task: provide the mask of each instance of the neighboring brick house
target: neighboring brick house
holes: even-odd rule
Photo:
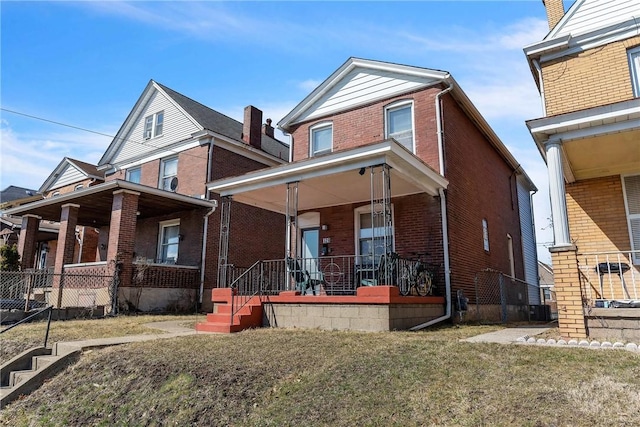
[[[545,0],[550,31],[543,40],[524,48],[534,78],[543,100],[543,117],[527,121],[527,125],[548,167],[554,237],[554,243],[551,249],[560,331],[563,336],[571,338],[596,337],[640,338],[640,310],[608,310],[599,307],[640,305],[640,187],[640,2],[577,0],[566,13],[561,0]],[[616,326],[616,318],[624,321],[626,326]],[[606,324],[612,329],[601,329]]]
[[[216,199],[209,197],[205,183],[213,179],[282,164],[288,160],[288,146],[275,138],[269,121],[262,125],[262,112],[254,107],[246,107],[244,125],[152,80],[148,84],[101,159],[87,178],[105,177],[102,184],[70,180],[72,166],[79,166],[81,162],[65,159],[43,186],[49,194],[59,192],[58,196],[13,209],[9,213],[22,216],[29,230],[24,232],[25,252],[33,251],[33,227],[38,218],[59,221],[61,225],[55,262],[55,273],[69,272],[80,273],[88,269],[112,274],[117,265],[120,270],[120,299],[130,307],[142,311],[191,308],[198,299],[206,310],[209,305],[211,289],[216,286],[220,224]],[[240,206],[238,216],[230,226],[239,233],[245,233],[247,238],[230,252],[228,262],[244,267],[256,257],[265,258],[282,255],[284,244],[284,219],[279,215],[249,206]],[[74,262],[72,249],[76,225],[85,226],[99,234],[93,263],[64,267]]]
[[[540,304],[537,282],[537,263],[530,198],[534,185],[450,74],[444,71],[355,58],[350,58],[278,123],[280,128],[291,135],[292,163],[208,183],[208,189],[222,196],[284,214],[288,219],[288,255],[302,260],[311,275],[323,276],[327,292],[357,292],[365,274],[377,271],[382,254],[395,252],[404,260],[428,253],[423,259],[431,265],[436,275],[436,295],[444,297],[440,305],[444,310],[436,321],[450,318],[453,291],[461,290],[475,303],[475,275],[483,269],[495,269],[532,284],[530,304]],[[238,241],[231,232],[229,239],[234,245]]]

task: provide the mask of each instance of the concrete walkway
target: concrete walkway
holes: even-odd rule
[[[477,342],[493,343],[510,344],[516,342],[518,338],[525,337],[531,337],[551,329],[547,327],[540,327],[532,326],[528,327],[506,328],[498,331],[487,333],[460,340],[463,342],[468,342],[479,343]]]

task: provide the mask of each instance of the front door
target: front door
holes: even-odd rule
[[[303,268],[309,272],[310,276],[314,279],[318,277],[318,273],[319,243],[319,229],[317,228],[302,229],[302,248]]]

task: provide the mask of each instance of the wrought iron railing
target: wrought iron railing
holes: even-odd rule
[[[581,277],[582,290],[586,305],[590,307],[598,307],[621,306],[635,303],[640,305],[640,268],[637,264],[640,260],[640,251],[609,251],[607,252],[596,252],[582,253],[578,255],[578,260]]]

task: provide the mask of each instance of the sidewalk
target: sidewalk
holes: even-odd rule
[[[493,343],[510,344],[516,342],[520,338],[525,336],[530,337],[540,334],[551,328],[546,327],[533,326],[529,327],[506,328],[498,331],[487,333],[461,340],[462,342],[466,342],[479,343],[477,342]]]

